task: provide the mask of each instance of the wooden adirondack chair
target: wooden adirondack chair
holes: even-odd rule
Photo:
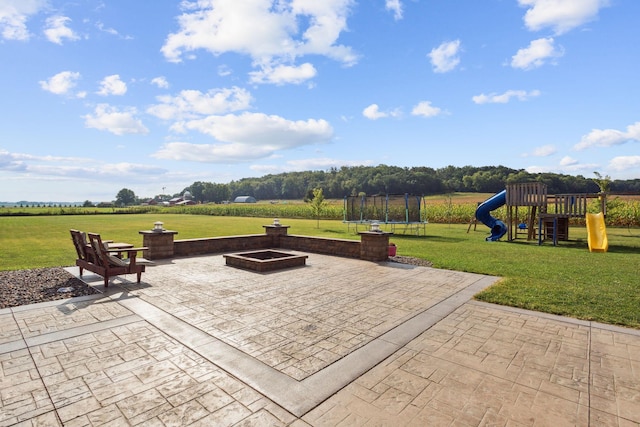
[[[79,268],[80,272],[80,276],[82,276],[84,268],[87,268],[86,265],[95,263],[95,258],[91,249],[87,242],[86,233],[79,231],[80,230],[71,229],[70,231],[72,240],[77,253],[77,257],[76,264]]]
[[[109,251],[108,247],[98,234],[92,233],[87,234],[89,242],[86,239],[85,234],[77,230],[71,230],[71,234],[78,256],[75,264],[79,267],[81,276],[84,269],[91,271],[103,277],[105,287],[108,287],[110,277],[126,274],[136,274],[138,284],[141,280],[141,275],[145,270],[145,265],[151,263],[147,260],[136,256],[138,252],[147,248],[140,248],[118,249],[113,252]],[[127,258],[120,258],[114,255],[114,252],[123,253],[127,253]]]

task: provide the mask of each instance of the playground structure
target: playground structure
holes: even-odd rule
[[[608,240],[606,232],[606,228],[604,218],[604,214],[601,212],[596,214],[586,213],[586,222],[589,251],[592,252],[608,252]]]
[[[343,221],[350,227],[354,224],[357,232],[359,225],[365,225],[368,229],[374,222],[388,227],[391,232],[411,233],[417,235],[426,234],[426,217],[424,213],[425,201],[422,196],[406,194],[402,195],[350,196],[344,197],[344,216]]]
[[[477,207],[475,217],[488,227],[491,229],[491,235],[486,238],[487,241],[497,241],[506,234],[509,229],[505,223],[492,216],[490,212],[497,209],[505,204],[506,198],[506,190],[503,190],[485,201]]]
[[[528,241],[536,238],[536,224],[538,244],[542,244],[543,240],[552,239],[555,246],[559,240],[569,240],[569,222],[571,218],[585,218],[589,226],[588,206],[589,199],[598,198],[601,204],[600,209],[603,219],[606,214],[606,200],[604,195],[598,194],[581,193],[548,195],[546,185],[542,183],[507,184],[506,189],[479,205],[476,211],[476,218],[488,226],[491,230],[491,235],[485,240],[492,241],[498,240],[506,234],[508,242],[514,240],[522,233],[526,233]],[[490,212],[506,204],[506,224],[490,215]],[[605,230],[594,225],[591,229]],[[601,235],[599,241],[603,240]]]

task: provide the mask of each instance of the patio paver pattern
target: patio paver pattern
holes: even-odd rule
[[[0,425],[51,426],[145,425],[312,426],[459,425],[542,426],[583,425],[640,426],[640,331],[481,303],[470,298],[498,278],[389,263],[376,263],[311,254],[305,267],[263,274],[226,267],[221,255],[173,259],[148,269],[141,284],[135,284],[135,276],[116,278],[105,291],[98,276],[84,274],[84,278],[105,294],[0,310]]]

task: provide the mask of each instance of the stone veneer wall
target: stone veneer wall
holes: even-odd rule
[[[165,258],[171,258],[174,254],[174,235],[178,233],[176,231],[165,230],[158,232],[151,230],[147,230],[138,232],[143,236],[143,247],[148,248],[143,251],[143,256],[149,260]]]
[[[188,256],[227,252],[247,251],[261,249],[278,248],[289,249],[298,251],[325,254],[374,261],[383,261],[387,260],[388,235],[369,236],[361,235],[362,241],[343,239],[337,239],[269,233],[271,234],[232,236],[178,240],[174,240],[174,256]]]
[[[231,236],[208,238],[187,239],[174,241],[174,256],[187,256],[200,255],[214,253],[229,252],[246,251],[258,249],[264,249],[273,247],[273,236],[261,234],[257,235]]]
[[[279,247],[298,251],[325,254],[353,258],[360,258],[361,246],[361,242],[355,240],[323,238],[319,237],[300,236],[294,235],[283,235],[279,237],[280,239],[280,245]]]

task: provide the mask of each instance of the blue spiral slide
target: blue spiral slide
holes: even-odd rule
[[[497,241],[507,233],[507,226],[501,221],[491,216],[490,212],[502,206],[506,203],[506,190],[504,190],[496,194],[479,205],[475,213],[476,219],[480,221],[491,229],[491,235],[486,238],[487,241]]]

